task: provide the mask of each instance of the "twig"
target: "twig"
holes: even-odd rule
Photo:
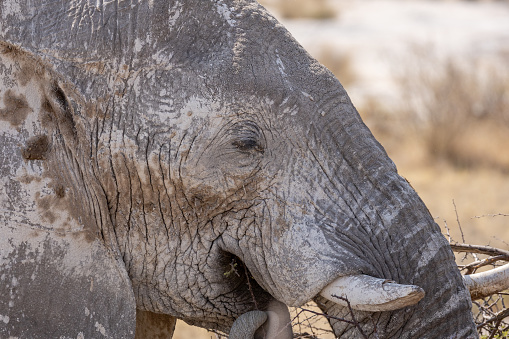
[[[495,256],[500,255],[509,256],[509,251],[496,248],[489,246],[474,245],[466,244],[461,244],[455,243],[457,244],[450,244],[451,247],[453,251],[458,252],[465,252],[485,254]]]
[[[497,241],[499,241],[508,246],[509,246],[509,243],[505,241],[504,240],[499,238],[495,236],[492,236],[491,238]]]
[[[459,220],[459,218],[456,205],[454,199],[452,201],[454,208],[454,209],[456,216],[457,223],[461,233],[463,244],[465,241],[464,234],[462,229],[461,224]]]
[[[479,328],[480,328],[484,326],[489,323],[496,321],[500,321],[507,317],[509,317],[509,309],[506,309],[498,313],[493,317],[485,321],[481,324],[476,327]]]
[[[446,234],[448,238],[449,243],[453,242],[452,241],[452,239],[450,235],[450,231],[447,224],[447,222],[445,219],[443,220],[446,231]]]
[[[258,310],[258,307],[256,299],[250,283],[250,279],[248,270],[247,269],[246,265],[242,265],[244,266],[244,269],[247,280],[248,289],[250,293],[256,310]]]
[[[304,311],[312,313],[316,315],[323,316],[327,318],[328,319],[332,319],[347,323],[354,325],[357,324],[353,321],[349,320],[346,319],[333,316],[323,313],[315,311],[305,308],[300,308]]]
[[[350,303],[348,299],[347,298],[335,295],[333,295],[331,296],[337,298],[346,302],[351,316],[355,326],[356,326],[362,336],[367,339],[368,337],[363,331],[359,323],[355,318],[355,315]]]
[[[475,219],[474,218],[478,219],[486,217],[490,217],[505,216],[509,216],[509,214],[499,213],[495,214],[488,214],[477,216],[471,217],[471,219]]]
[[[362,330],[359,323],[355,320],[353,312],[348,301],[347,301],[352,318],[352,320],[348,320],[346,319],[333,316],[327,314],[314,311],[309,309],[301,308],[303,310],[317,315],[326,317],[328,319],[332,319],[347,323],[353,325],[358,329],[360,333],[363,338],[368,339],[368,337]],[[344,300],[346,300],[345,298],[339,297],[340,298]]]
[[[498,331],[499,326],[502,320],[503,319],[498,319],[498,320],[495,325],[493,330],[490,334],[489,338],[487,339],[491,339],[494,338],[495,335]]]
[[[470,274],[474,271],[484,266],[486,266],[496,262],[500,260],[509,261],[509,256],[505,255],[498,255],[481,260],[473,262],[467,265],[461,266],[459,266],[461,270],[465,269],[467,270],[466,274]]]

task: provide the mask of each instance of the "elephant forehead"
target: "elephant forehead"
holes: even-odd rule
[[[228,106],[227,102],[211,99],[196,95],[191,95],[190,97],[181,99],[179,103],[175,102],[179,99],[173,99],[173,95],[169,93],[163,88],[160,93],[151,97],[156,96],[155,100],[159,99],[160,104],[154,107],[146,106],[146,111],[140,112],[142,117],[141,122],[143,126],[149,128],[154,126],[161,126],[168,127],[176,131],[181,130],[187,131],[192,135],[194,131],[193,128],[200,127],[206,122],[209,128],[213,128],[219,126],[220,118],[227,115],[226,111]],[[165,101],[171,99],[171,104]]]

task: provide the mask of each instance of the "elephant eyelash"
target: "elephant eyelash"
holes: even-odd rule
[[[264,147],[260,141],[261,137],[260,138],[261,133],[260,128],[252,121],[245,121],[234,125],[232,129],[232,133],[235,139],[231,144],[241,152],[251,152],[264,153]]]
[[[260,145],[256,139],[252,138],[246,138],[244,139],[240,139],[232,142],[233,147],[234,146],[241,151],[245,152],[254,151],[258,152],[263,154],[264,150],[262,146]]]

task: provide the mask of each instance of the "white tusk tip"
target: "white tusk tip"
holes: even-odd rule
[[[356,275],[354,276],[347,276],[338,278],[323,289],[320,294],[327,299],[343,306],[348,306],[348,302],[353,309],[374,312],[391,311],[416,304],[426,295],[423,289],[414,285],[402,285],[389,280],[381,279],[365,275]]]

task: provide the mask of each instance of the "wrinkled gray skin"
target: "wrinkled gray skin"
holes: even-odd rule
[[[1,1],[0,6],[0,120],[0,203],[0,336],[85,338],[94,337],[126,338],[134,336],[135,310],[145,311],[137,318],[140,330],[151,313],[167,314],[170,328],[174,317],[199,326],[227,331],[238,316],[254,309],[263,310],[273,298],[293,307],[314,299],[327,314],[342,317],[348,311],[317,296],[322,287],[341,275],[362,273],[424,288],[426,297],[416,305],[392,312],[355,312],[365,332],[383,338],[463,338],[476,336],[470,312],[471,302],[448,246],[425,206],[365,126],[340,83],[298,45],[288,32],[257,3],[242,0],[120,1]],[[358,337],[359,331],[347,323],[331,322],[336,333],[343,338]],[[249,271],[251,291],[245,273]]]

